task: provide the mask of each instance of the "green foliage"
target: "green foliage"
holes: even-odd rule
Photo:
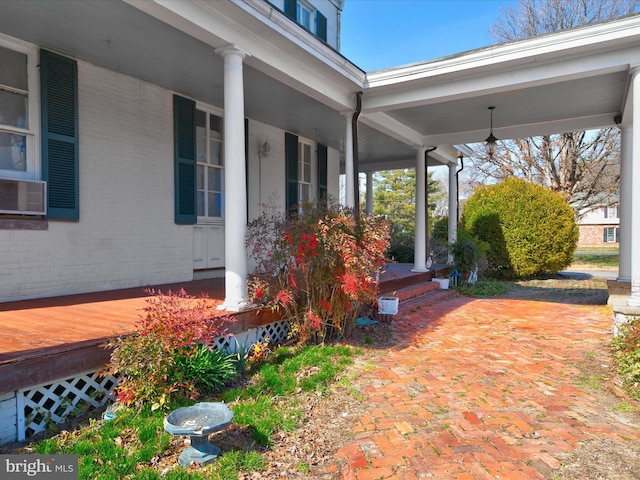
[[[433,220],[433,226],[431,230],[431,244],[434,246],[443,247],[447,248],[449,243],[448,236],[448,216],[443,216]]]
[[[613,356],[616,363],[618,372],[626,389],[635,400],[640,400],[640,318],[636,318],[621,326],[619,334],[613,339],[612,344]]]
[[[415,169],[403,169],[397,170],[377,172],[375,176],[375,185],[373,195],[374,203],[373,214],[382,215],[391,223],[390,240],[392,249],[399,247],[413,248],[415,233],[415,188],[416,178]],[[429,211],[428,219],[430,227],[432,221],[433,211],[437,201],[443,194],[440,184],[433,176],[433,172],[427,172]]]
[[[464,295],[474,297],[486,297],[498,295],[504,293],[509,290],[509,286],[508,286],[502,282],[483,279],[481,279],[474,284],[464,284],[457,287],[458,292]]]
[[[212,464],[196,469],[179,467],[176,462],[174,468],[165,470],[166,463],[162,461],[171,453],[172,437],[164,429],[163,424],[166,412],[154,410],[148,405],[138,407],[130,406],[117,409],[115,418],[111,420],[90,419],[87,425],[41,441],[30,446],[31,452],[39,454],[74,454],[79,456],[78,477],[82,479],[104,479],[157,480],[161,479],[184,480],[228,480],[242,478],[258,478],[266,468],[266,459],[253,444],[224,451],[223,455]],[[274,434],[279,431],[292,431],[300,427],[304,417],[304,407],[300,393],[307,391],[317,391],[320,395],[352,361],[353,354],[359,352],[348,346],[309,346],[302,348],[277,348],[247,381],[251,387],[225,391],[222,395],[235,413],[233,422],[251,430],[257,443],[265,446],[272,443]],[[171,409],[192,403],[183,399],[172,404]],[[286,387],[278,386],[277,377]],[[212,398],[207,401],[220,401]]]
[[[113,350],[106,374],[119,374],[121,381],[117,388],[119,402],[125,405],[151,403],[162,405],[172,398],[195,398],[202,393],[200,389],[207,391],[218,388],[235,375],[235,367],[230,357],[220,352],[212,353],[210,347],[214,339],[224,335],[228,324],[234,320],[231,316],[216,317],[215,305],[206,298],[197,299],[183,291],[166,293],[152,292],[144,309],[144,315],[138,323],[136,334],[111,341],[109,345]]]
[[[454,258],[455,263],[455,267],[461,275],[467,275],[477,267],[479,272],[486,271],[486,253],[488,246],[483,242],[473,238],[461,229],[458,233],[457,240],[451,246],[451,252]]]
[[[238,355],[228,353],[220,349],[213,349],[205,345],[194,346],[187,352],[180,352],[175,359],[175,366],[171,374],[169,384],[189,386],[189,391],[196,391],[203,395],[221,390],[228,383],[236,377],[237,373],[236,367]]]
[[[248,225],[247,248],[257,264],[255,275],[249,285],[251,299],[255,304],[282,311],[291,323],[291,335],[301,344],[322,342],[340,338],[352,329],[359,314],[356,304],[367,305],[376,301],[378,288],[377,277],[386,262],[385,253],[389,246],[389,225],[382,218],[364,215],[357,221],[349,210],[331,205],[316,205],[306,204],[300,216],[292,216],[268,210]]]
[[[138,471],[138,464],[150,462],[153,457],[159,455],[169,447],[171,436],[163,430],[164,415],[160,411],[153,412],[148,408],[139,409],[120,408],[116,420],[103,422],[91,420],[88,426],[60,436],[50,438],[35,445],[34,452],[40,454],[76,454],[80,456],[78,477],[84,479],[105,478],[159,478],[158,473],[145,468]]]
[[[399,263],[414,263],[415,254],[414,247],[410,246],[397,245],[390,247],[386,254],[387,258]]]
[[[466,202],[464,214],[465,227],[470,234],[488,245],[487,256],[489,267],[495,275],[504,278],[528,278],[547,272],[555,273],[571,264],[578,237],[578,231],[573,210],[560,195],[542,187],[516,178],[510,178],[496,185],[479,187],[471,198]]]
[[[448,216],[442,216],[444,217],[439,217],[433,220],[429,242],[429,249],[432,260],[436,263],[448,263],[449,249],[450,249],[448,235],[449,231]]]

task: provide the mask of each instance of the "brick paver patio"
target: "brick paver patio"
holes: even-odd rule
[[[625,442],[639,442],[640,426],[636,418],[635,425],[624,424],[613,412],[602,411],[595,401],[594,392],[578,380],[580,373],[574,363],[593,353],[612,332],[612,312],[607,306],[590,306],[511,299],[471,299],[459,297],[442,303],[398,315],[393,323],[399,345],[362,370],[358,382],[366,396],[371,409],[356,421],[354,442],[338,451],[347,464],[342,473],[343,478],[356,480],[433,478],[440,479],[541,479],[561,465],[563,455],[572,452],[584,441],[596,438]]]

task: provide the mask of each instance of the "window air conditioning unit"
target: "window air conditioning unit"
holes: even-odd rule
[[[32,180],[12,179],[0,178],[0,214],[39,215],[46,215],[46,182]]]

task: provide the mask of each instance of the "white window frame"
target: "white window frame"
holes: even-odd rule
[[[220,145],[221,167],[217,167],[207,162],[201,162],[200,158],[196,158],[197,166],[202,166],[206,169],[211,168],[217,168],[221,170],[221,216],[215,217],[197,215],[197,225],[218,224],[224,224],[225,210],[225,159],[223,155],[224,121],[222,124],[222,137],[219,141]],[[211,114],[215,115],[223,119],[223,110],[208,105],[197,103],[195,108],[205,113],[207,121],[205,129],[208,135],[209,129],[209,119]],[[206,146],[206,152],[207,160],[211,158],[211,150],[210,152],[211,143],[207,137]],[[208,192],[206,184],[208,180],[208,175],[204,175],[205,187],[205,193]],[[205,212],[208,205],[207,199],[205,194]],[[198,182],[196,182],[196,197],[198,194]]]
[[[619,218],[618,210],[618,206],[608,206],[606,207],[605,208],[605,213],[604,217],[610,219],[615,219]]]
[[[606,239],[604,243],[618,243],[619,227],[604,227],[605,233],[605,237]],[[612,237],[613,239],[611,240],[608,238]]]
[[[316,9],[312,5],[307,2],[300,0],[296,1],[296,21],[301,25],[310,31],[315,34],[317,33],[315,25],[315,19]],[[303,12],[307,12],[309,16],[309,21],[308,26],[303,20]]]
[[[34,46],[0,33],[0,46],[7,49],[16,51],[27,55],[27,85],[28,91],[27,128],[22,128],[0,125],[0,131],[7,133],[13,133],[26,136],[27,162],[26,171],[0,170],[0,177],[9,178],[40,180],[42,176],[40,141],[40,105],[38,63],[38,49]]]
[[[315,201],[315,196],[313,187],[316,183],[316,158],[314,144],[312,141],[299,137],[298,140],[298,203],[301,205],[306,202],[311,202]],[[304,178],[304,172],[305,160],[304,155],[305,147],[309,147],[309,161],[308,163],[310,171],[309,179],[307,182]],[[302,192],[303,188],[308,188],[308,200],[303,200]]]

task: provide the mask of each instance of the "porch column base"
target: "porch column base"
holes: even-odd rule
[[[426,272],[430,270],[425,267],[418,266],[411,269],[411,272]]]
[[[607,280],[608,294],[609,294],[607,303],[610,305],[618,304],[622,303],[626,304],[628,299],[631,294],[631,282],[619,279],[615,280]]]
[[[253,305],[247,302],[237,301],[239,302],[232,302],[225,300],[226,301],[217,306],[217,310],[224,311],[235,312],[239,312],[251,309]]]
[[[620,330],[623,325],[636,319],[640,318],[640,307],[634,306],[630,306],[623,303],[612,305],[614,316],[614,336],[620,335]]]

